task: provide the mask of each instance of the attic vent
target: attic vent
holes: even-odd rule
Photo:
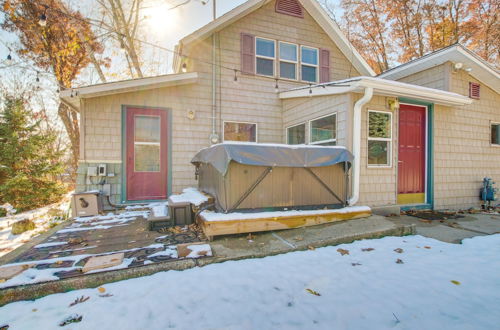
[[[470,98],[479,99],[480,97],[480,84],[471,82],[469,82],[469,96]]]
[[[304,17],[303,9],[298,0],[276,0],[275,10],[278,13],[289,15],[302,18]]]

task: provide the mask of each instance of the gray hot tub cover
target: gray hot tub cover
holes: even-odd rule
[[[354,157],[345,147],[335,146],[290,145],[278,144],[233,143],[225,143],[219,144],[200,150],[191,161],[192,164],[197,165],[201,163],[210,164],[218,170],[222,175],[226,174],[230,162],[233,161],[243,164],[260,166],[295,167],[321,167],[334,165],[338,163],[348,162],[349,167]]]

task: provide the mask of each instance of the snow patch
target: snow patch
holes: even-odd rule
[[[196,206],[198,206],[208,201],[208,197],[202,193],[198,190],[198,189],[190,187],[192,188],[185,188],[181,194],[176,195],[172,195],[169,197],[169,201],[173,203],[190,203]]]

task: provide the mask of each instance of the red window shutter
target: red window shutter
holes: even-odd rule
[[[298,0],[277,0],[275,6],[275,11],[278,13],[303,18],[304,16],[303,9],[301,5]]]
[[[319,65],[320,67],[320,83],[330,82],[330,53],[328,49],[320,49],[320,57],[319,55],[320,61]]]
[[[469,82],[469,96],[470,98],[479,99],[480,97],[480,84],[471,82]]]
[[[249,34],[241,33],[241,69],[242,73],[247,74],[255,74],[255,36]]]

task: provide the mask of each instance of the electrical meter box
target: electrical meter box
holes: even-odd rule
[[[88,192],[74,193],[72,197],[72,218],[78,217],[95,216],[100,214],[103,210],[102,198],[99,192],[95,191],[96,192]]]

